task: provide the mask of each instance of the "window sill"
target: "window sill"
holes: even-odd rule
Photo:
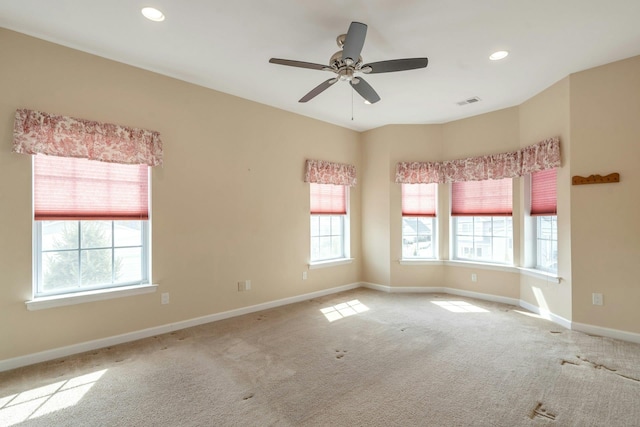
[[[478,269],[500,271],[507,272],[518,273],[518,268],[514,267],[516,266],[501,264],[495,264],[478,262],[455,260],[448,260],[444,262],[447,266],[474,268]]]
[[[442,260],[430,259],[399,259],[398,261],[400,265],[442,265],[444,264]]]
[[[94,301],[104,300],[129,296],[156,292],[158,285],[150,284],[138,285],[90,291],[76,293],[72,294],[58,295],[46,297],[37,297],[25,302],[27,309],[32,311],[50,308],[77,304]]]
[[[556,273],[548,272],[547,271],[530,268],[518,267],[518,270],[520,270],[521,274],[540,279],[542,279],[551,283],[558,284],[560,283],[561,279]]]
[[[311,269],[315,269],[335,266],[348,264],[352,263],[354,259],[352,258],[344,258],[340,259],[336,259],[334,260],[322,261],[312,262],[308,264],[310,270]]]

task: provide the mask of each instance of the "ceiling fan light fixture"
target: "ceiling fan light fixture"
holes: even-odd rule
[[[159,10],[155,8],[151,7],[145,7],[141,9],[141,12],[145,18],[155,22],[160,22],[165,20],[165,15]]]
[[[509,55],[509,52],[508,51],[500,50],[502,51],[497,51],[491,54],[489,57],[490,60],[495,61],[501,60],[505,58]]]

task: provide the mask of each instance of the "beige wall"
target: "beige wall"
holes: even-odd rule
[[[639,210],[640,104],[635,96],[640,90],[640,56],[570,76],[519,106],[441,125],[391,125],[359,134],[355,132],[0,29],[0,55],[7,66],[0,67],[0,311],[0,360],[93,340],[361,281],[397,287],[446,287],[519,299],[575,322],[640,333],[640,317],[635,301],[640,300],[640,288],[633,267],[640,254],[640,225],[635,219]],[[31,167],[29,157],[10,153],[14,110],[22,107],[161,131],[165,146],[165,165],[152,172],[153,280],[172,296],[170,305],[160,305],[159,293],[29,312],[23,303],[31,297]],[[564,162],[558,176],[559,274],[563,279],[559,285],[516,273],[445,265],[400,265],[401,243],[400,186],[393,181],[397,161],[438,161],[514,150],[552,136],[560,136]],[[351,192],[351,264],[308,271],[309,279],[303,282],[301,273],[307,270],[309,247],[308,186],[301,181],[306,157],[356,164],[359,183]],[[524,264],[524,180],[514,180],[514,263]],[[448,259],[449,185],[439,185],[439,257]],[[570,186],[570,176],[621,172],[620,184]],[[601,308],[591,305],[591,292],[603,292],[605,304]],[[253,291],[237,293],[237,281],[252,279]],[[478,274],[478,282],[471,282],[470,273]]]
[[[562,278],[559,284],[543,279],[522,275],[520,279],[520,299],[557,315],[569,321],[572,317],[571,294],[571,202],[570,193],[571,172],[570,103],[570,80],[568,76],[519,106],[520,144],[523,147],[550,137],[559,137],[561,142],[562,166],[557,169],[558,275]],[[520,180],[521,197],[519,203],[523,214],[528,214],[528,207],[525,207],[525,178]],[[525,259],[525,238],[520,241],[520,265],[527,266]],[[525,220],[520,223],[520,235],[525,236]]]
[[[571,186],[571,248],[573,278],[572,291],[573,318],[575,322],[640,333],[640,279],[635,269],[640,258],[640,191],[640,102],[638,96],[640,92],[640,56],[571,75],[571,175],[587,176],[594,174],[620,173],[621,182],[613,184]],[[595,306],[590,303],[593,292],[604,294],[604,306]]]
[[[361,279],[360,185],[351,190],[351,253],[355,260],[352,264],[308,271],[308,280],[302,281],[302,272],[307,270],[309,251],[309,192],[303,178],[306,157],[355,164],[361,178],[359,133],[300,116],[0,29],[0,159],[0,355],[0,360],[153,327],[169,323],[357,282]],[[165,164],[152,170],[152,226],[153,280],[160,285],[157,293],[30,312],[23,303],[31,297],[31,157],[11,153],[13,119],[16,108],[25,108],[157,130],[163,135]],[[238,293],[237,281],[251,279],[253,291]],[[161,305],[159,292],[170,292],[171,304]]]

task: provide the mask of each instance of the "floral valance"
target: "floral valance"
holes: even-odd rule
[[[512,178],[529,174],[533,172],[555,168],[561,166],[560,147],[559,138],[551,138],[517,151],[442,162],[401,162],[397,164],[395,183],[444,183],[468,181],[478,181],[492,179]]]
[[[306,165],[305,182],[314,183],[352,186],[356,186],[356,169],[353,165],[329,162],[320,160],[307,160]]]
[[[15,119],[14,128],[13,151],[17,153],[30,154],[43,154],[62,157],[72,157],[116,163],[127,164],[146,164],[150,166],[161,165],[163,155],[161,138],[159,132],[57,115],[26,109],[17,109]]]

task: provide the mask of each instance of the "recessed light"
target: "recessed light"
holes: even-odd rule
[[[152,21],[159,22],[164,21],[165,17],[163,13],[159,10],[155,8],[151,7],[144,7],[141,11],[142,14],[148,19]]]
[[[496,51],[490,55],[489,59],[495,61],[500,60],[506,58],[509,54],[509,52],[507,51]]]

